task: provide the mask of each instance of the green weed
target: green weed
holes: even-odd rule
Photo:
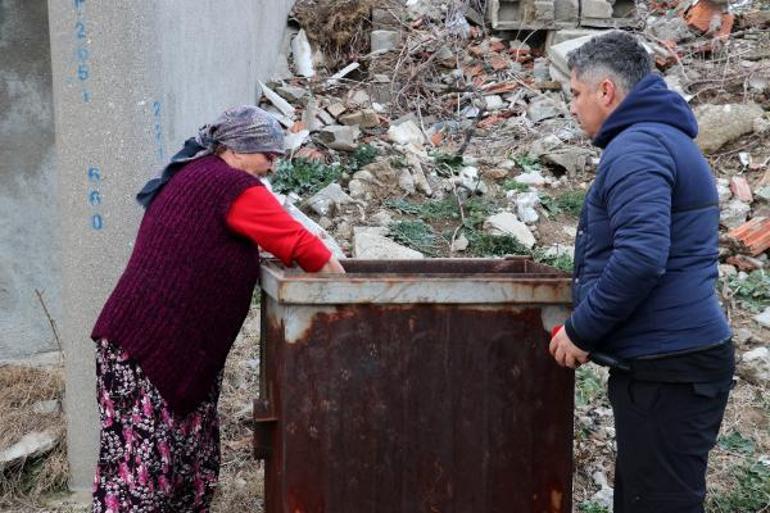
[[[728,282],[728,285],[737,299],[741,302],[744,307],[754,312],[758,312],[770,305],[770,276],[763,270],[757,270],[750,273],[747,278],[742,280],[735,276],[731,277]]]
[[[604,385],[599,375],[588,366],[580,366],[575,372],[575,401],[578,406],[585,406],[594,403],[597,398],[604,392]]]
[[[608,513],[607,508],[603,505],[597,502],[593,501],[584,501],[579,504],[579,511],[582,513]]]
[[[342,170],[339,165],[328,165],[321,162],[298,158],[292,161],[288,160],[282,160],[278,163],[277,168],[270,181],[273,188],[276,192],[284,194],[294,192],[301,195],[308,194],[313,194],[341,177]]]
[[[373,162],[380,152],[373,146],[368,144],[357,146],[348,160],[348,168],[352,174],[353,173]]]
[[[770,467],[759,462],[750,463],[746,462],[735,469],[732,474],[735,480],[735,485],[721,493],[712,494],[707,501],[706,511],[710,513],[754,513],[767,511],[770,506]]]
[[[392,223],[389,227],[388,236],[398,243],[431,256],[436,254],[438,242],[438,237],[430,226],[422,221],[400,221]]]
[[[753,453],[755,449],[755,443],[753,439],[743,436],[739,431],[732,431],[731,433],[719,437],[718,443],[721,448],[736,453],[748,455]]]

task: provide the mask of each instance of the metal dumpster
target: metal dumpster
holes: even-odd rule
[[[567,317],[571,283],[565,274],[523,258],[501,260],[344,261],[348,275],[309,275],[271,262],[262,267],[261,388],[255,403],[254,455],[265,460],[265,512],[270,513],[486,513],[571,512],[574,373],[556,366],[547,351],[550,328]]]

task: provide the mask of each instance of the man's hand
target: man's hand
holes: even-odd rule
[[[336,258],[332,257],[318,272],[323,273],[345,273],[344,269],[340,263]]]
[[[560,366],[575,369],[581,364],[588,362],[589,353],[582,350],[572,343],[563,326],[562,327],[551,340],[549,346],[549,352]]]

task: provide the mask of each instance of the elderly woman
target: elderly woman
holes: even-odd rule
[[[215,122],[202,128],[196,138],[189,139],[159,176],[148,183],[136,198],[146,209],[129,263],[98,319],[91,335],[97,345],[97,386],[101,425],[100,452],[94,483],[93,512],[207,512],[217,482],[220,457],[217,405],[224,362],[248,311],[259,270],[259,246],[288,264],[295,262],[307,272],[345,272],[323,243],[288,215],[258,179],[270,171],[277,156],[284,154],[282,129],[269,114],[251,105],[228,110]]]

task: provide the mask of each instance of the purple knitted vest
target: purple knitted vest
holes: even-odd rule
[[[248,188],[262,183],[245,172],[233,169],[218,157],[208,156],[192,162],[179,171],[158,194],[144,215],[130,260],[115,289],[102,310],[91,335],[94,340],[105,338],[125,349],[137,362],[174,411],[183,414],[191,411],[208,395],[247,314],[259,271],[259,252],[254,244],[230,231],[226,224],[226,215],[233,200]]]

